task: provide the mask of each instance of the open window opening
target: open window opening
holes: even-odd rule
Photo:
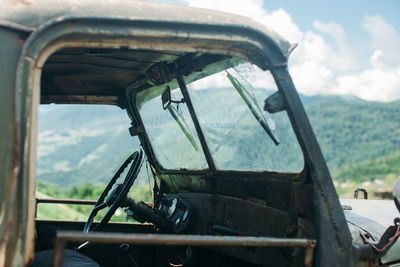
[[[138,138],[130,136],[128,129],[130,125],[130,121],[125,111],[116,106],[108,105],[65,105],[44,104],[39,107],[39,126],[37,158],[37,180],[36,195],[38,203],[36,218],[50,220],[75,220],[86,221],[94,204],[103,191],[106,185],[122,163],[135,151],[140,148]],[[135,199],[140,199],[150,203],[152,199],[152,175],[146,161],[137,178],[132,194]],[[127,221],[128,218],[122,210],[117,210],[111,221]],[[127,170],[120,175],[125,178]],[[57,204],[50,204],[57,201],[64,202]]]
[[[168,58],[177,56],[145,51],[130,51],[110,49],[65,48],[50,56],[43,67],[41,82],[41,104],[39,108],[39,125],[37,157],[37,187],[36,195],[38,205],[36,215],[37,219],[52,220],[86,220],[93,206],[108,182],[127,157],[140,148],[140,142],[137,136],[131,137],[128,130],[131,124],[123,98],[124,88],[161,56]],[[150,165],[146,159],[137,178],[134,188],[130,194],[134,199],[152,203],[153,173]],[[127,221],[129,217],[119,208],[111,221]],[[120,174],[125,177],[128,170]],[[105,212],[99,214],[100,219]]]

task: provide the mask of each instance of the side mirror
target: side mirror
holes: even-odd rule
[[[178,104],[185,103],[185,101],[183,97],[180,101],[175,101],[171,99],[171,90],[169,86],[167,86],[161,96],[163,109],[166,110],[168,109],[172,102],[173,103]]]
[[[161,99],[162,97],[162,105],[164,110],[165,110],[170,106],[171,102],[171,93],[170,88],[168,85],[165,89],[165,90],[162,94]]]
[[[395,204],[399,212],[400,212],[400,175],[395,182],[393,190],[393,195]]]
[[[286,109],[286,107],[283,99],[279,91],[276,92],[268,97],[265,101],[264,110],[270,113],[274,113],[282,111]]]

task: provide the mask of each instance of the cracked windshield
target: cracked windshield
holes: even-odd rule
[[[288,117],[286,111],[282,111],[271,114],[263,110],[264,100],[278,90],[270,72],[261,70],[256,66],[249,63],[243,63],[192,82],[186,80],[188,92],[198,121],[204,135],[205,141],[217,169],[224,170],[257,171],[273,171],[289,173],[301,172],[304,165],[304,158]],[[155,97],[142,105],[140,111],[146,131],[159,162],[165,169],[204,169],[208,167],[201,144],[188,109],[187,101],[183,96],[182,91],[175,83],[171,82],[171,87],[175,89],[168,93],[170,86],[164,86],[162,96]],[[164,98],[167,98],[170,93],[170,99],[166,108]]]

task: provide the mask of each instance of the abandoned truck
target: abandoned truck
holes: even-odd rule
[[[396,223],[386,231],[376,223],[350,213],[345,217],[322,154],[287,68],[288,57],[295,47],[273,31],[245,17],[207,10],[165,4],[115,0],[61,1],[10,1],[2,1],[0,12],[1,157],[0,218],[0,266],[23,266],[66,265],[71,257],[90,266],[371,266],[396,262],[400,257],[385,259],[399,233]],[[117,171],[95,203],[87,222],[47,220],[35,218],[38,200],[35,195],[36,184],[38,113],[39,105],[54,104],[114,105],[124,110],[132,123],[125,128],[142,148],[133,152]],[[144,158],[148,161],[154,181],[152,204],[133,200],[128,193],[133,187]],[[126,223],[109,222],[119,207],[137,222]],[[55,203],[89,204],[84,201],[54,200]]]

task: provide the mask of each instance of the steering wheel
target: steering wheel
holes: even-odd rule
[[[128,157],[115,174],[110,181],[103,192],[92,210],[84,227],[84,232],[90,232],[100,230],[106,225],[114,214],[117,209],[126,199],[126,197],[138,174],[143,161],[143,151],[140,149]],[[119,184],[115,187],[107,198],[106,197],[109,193],[116,181],[125,169],[132,161],[133,161],[123,183]],[[93,221],[98,212],[108,206],[108,209],[106,213],[99,223],[93,227]]]

